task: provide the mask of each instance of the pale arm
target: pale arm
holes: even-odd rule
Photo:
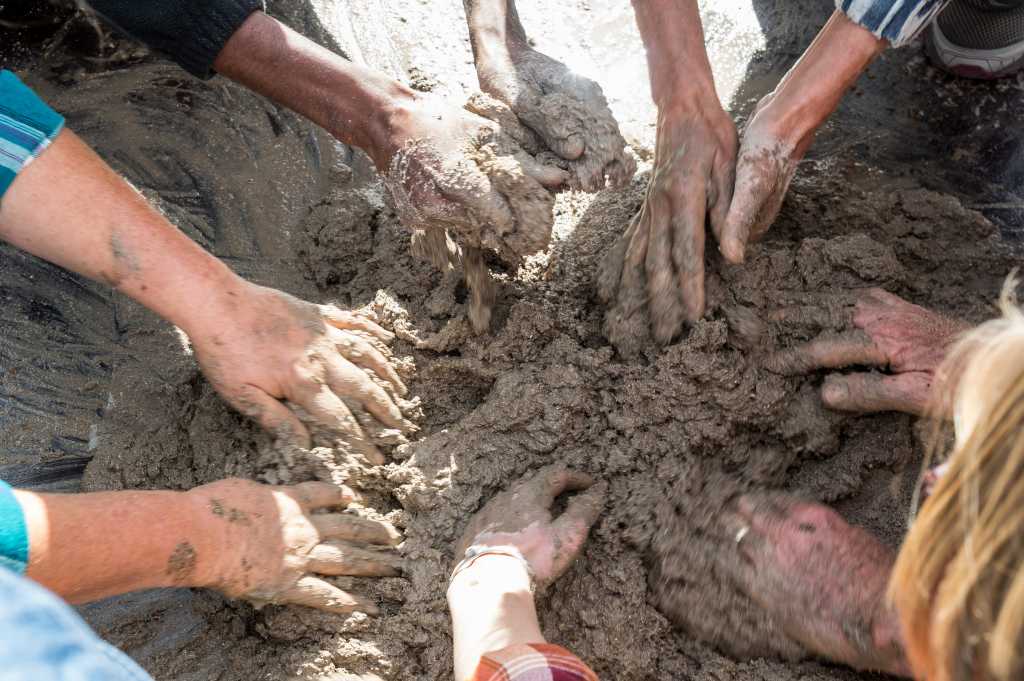
[[[392,546],[402,539],[393,526],[344,514],[312,514],[313,510],[347,505],[357,497],[347,488],[316,482],[289,487],[272,487],[241,480],[223,480],[183,492],[155,491],[127,491],[81,494],[37,494],[21,490],[14,492],[23,512],[29,540],[28,576],[75,604],[141,589],[170,586],[215,588],[232,597],[246,597],[266,602],[293,603],[341,613],[357,610],[376,613],[376,606],[313,575],[393,576],[399,573],[398,557],[387,552],[363,550],[347,541]]]

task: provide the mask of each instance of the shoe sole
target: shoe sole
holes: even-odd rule
[[[958,76],[971,79],[994,80],[1014,73],[1024,68],[1024,41],[1002,48],[991,50],[970,49],[955,45],[942,33],[937,21],[933,21],[927,35],[926,50],[933,63],[944,70]]]

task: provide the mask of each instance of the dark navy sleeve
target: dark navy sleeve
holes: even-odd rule
[[[264,0],[87,0],[94,10],[119,29],[143,42],[151,48],[168,56],[192,74],[202,78],[213,76],[213,63],[229,38],[254,11],[264,9]]]

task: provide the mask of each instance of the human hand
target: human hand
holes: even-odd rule
[[[517,40],[477,48],[476,66],[481,89],[506,105],[543,143],[546,148],[569,163],[569,186],[589,192],[599,191],[609,184],[614,187],[622,187],[629,183],[636,170],[636,162],[626,151],[626,144],[600,87],[596,82],[572,72],[563,64]],[[482,32],[477,37],[477,43],[492,40],[489,32]]]
[[[789,124],[790,113],[783,105],[773,104],[776,100],[772,94],[762,99],[743,131],[735,172],[735,183],[728,212],[717,234],[722,254],[731,264],[744,262],[747,244],[762,237],[776,219],[798,165],[813,140],[817,128],[824,120],[828,112],[824,112],[811,124],[794,127]]]
[[[709,220],[715,235],[721,238],[732,193],[737,141],[735,126],[716,100],[696,107],[665,106],[659,114],[655,162],[646,199],[639,213],[605,258],[600,271],[598,286],[600,298],[614,307],[608,312],[609,320],[618,320],[630,325],[634,314],[647,304],[653,335],[657,342],[667,345],[680,331],[684,321],[697,321],[704,313],[704,267],[705,223]]]
[[[385,148],[378,155],[378,167],[387,172],[386,181],[403,224],[413,230],[442,232],[449,228],[463,247],[493,250],[506,262],[514,263],[547,247],[551,235],[554,199],[547,189],[562,186],[568,177],[560,168],[540,164],[526,152],[505,127],[467,110],[456,108],[435,100],[420,97],[392,117],[392,133]]]
[[[310,447],[309,430],[283,400],[303,408],[315,423],[342,436],[376,465],[385,461],[373,442],[373,437],[387,435],[386,428],[406,432],[416,429],[403,415],[400,406],[407,389],[391,364],[386,343],[392,339],[392,334],[365,318],[329,305],[314,305],[281,292],[240,281],[238,290],[217,291],[211,304],[215,308],[222,299],[226,301],[222,315],[187,329],[200,367],[211,384],[226,401],[243,414],[252,418],[284,444]],[[381,423],[380,433],[367,433],[354,416],[353,409],[363,409]]]
[[[528,479],[520,481],[510,489],[495,496],[473,517],[456,546],[456,557],[462,557],[468,547],[513,546],[520,551],[529,564],[538,583],[544,585],[554,581],[565,572],[578,555],[592,526],[602,511],[607,487],[605,482],[595,483],[590,476],[557,465],[544,468]],[[552,519],[551,508],[557,496],[566,491],[583,491],[569,501],[564,513],[556,519]]]
[[[861,669],[882,671],[901,676],[909,676],[901,642],[899,622],[895,612],[887,605],[886,590],[894,559],[893,552],[865,530],[849,525],[833,509],[776,492],[753,492],[728,505],[722,514],[723,566],[744,593],[766,610],[785,634],[816,655]]]
[[[390,551],[359,548],[357,544],[393,547],[402,541],[399,532],[389,524],[340,513],[312,513],[322,509],[346,506],[359,498],[351,489],[320,482],[308,482],[288,487],[273,487],[231,478],[195,488],[187,493],[197,525],[205,535],[183,559],[194,561],[198,584],[219,590],[232,598],[245,598],[260,604],[297,604],[337,613],[362,612],[376,615],[379,609],[371,602],[351,594],[316,576],[394,576],[400,574],[398,555]]]
[[[887,369],[889,373],[833,374],[827,377],[821,392],[824,403],[832,409],[864,413],[893,410],[922,415],[928,405],[936,375],[949,347],[969,325],[941,316],[875,287],[857,294],[851,317],[852,328],[840,333],[825,333],[807,344],[777,352],[766,361],[766,368],[777,373],[800,374],[824,368],[839,368],[855,365],[866,365]],[[784,309],[772,314],[776,320],[785,321],[799,312],[791,309]]]

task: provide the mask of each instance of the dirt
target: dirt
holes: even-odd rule
[[[566,463],[609,483],[608,503],[578,562],[544,596],[538,607],[546,637],[575,651],[607,681],[650,679],[857,679],[858,673],[808,660],[719,568],[732,549],[713,540],[719,509],[745,489],[784,489],[833,505],[847,518],[897,546],[920,461],[920,442],[911,418],[893,414],[858,418],[825,411],[817,395],[824,376],[784,377],[762,368],[765,353],[843,324],[843,296],[852,289],[880,286],[920,304],[976,322],[990,314],[1004,277],[1019,259],[991,222],[950,194],[923,189],[921,180],[877,169],[861,152],[814,157],[800,167],[776,225],[740,268],[725,266],[713,252],[708,255],[708,314],[678,342],[662,350],[640,341],[629,360],[605,339],[595,285],[598,265],[642,203],[649,165],[624,190],[559,196],[552,245],[513,272],[494,257],[480,257],[495,275],[490,333],[476,334],[470,318],[473,298],[457,268],[444,271],[412,254],[411,241],[365,158],[335,145],[301,120],[222,81],[198,82],[149,57],[94,70],[59,61],[35,65],[28,79],[68,115],[69,123],[195,239],[251,279],[318,302],[367,308],[399,336],[395,348],[412,394],[422,398],[421,430],[411,443],[393,445],[387,465],[365,468],[319,433],[313,451],[283,458],[260,431],[227,408],[202,377],[176,331],[133,303],[80,282],[4,250],[4,289],[12,299],[14,367],[25,366],[26,379],[4,390],[22,399],[69,395],[65,427],[92,456],[82,484],[86,489],[186,488],[232,475],[283,483],[315,478],[348,482],[367,497],[363,516],[389,519],[404,531],[405,575],[386,579],[335,578],[337,584],[376,601],[383,615],[341,618],[299,608],[254,607],[202,591],[172,590],[131,595],[83,608],[88,621],[160,679],[446,679],[451,677],[451,641],[444,592],[456,541],[472,513],[519,476],[553,462]],[[34,412],[20,410],[6,463],[28,463],[28,448],[49,436],[61,411],[43,400]],[[802,305],[807,317],[784,326],[766,321],[771,309]],[[43,379],[46,357],[67,358],[49,369],[57,378]],[[50,392],[44,390],[64,373],[75,378]],[[33,319],[33,303],[48,315]],[[435,240],[433,253],[451,251]]]

